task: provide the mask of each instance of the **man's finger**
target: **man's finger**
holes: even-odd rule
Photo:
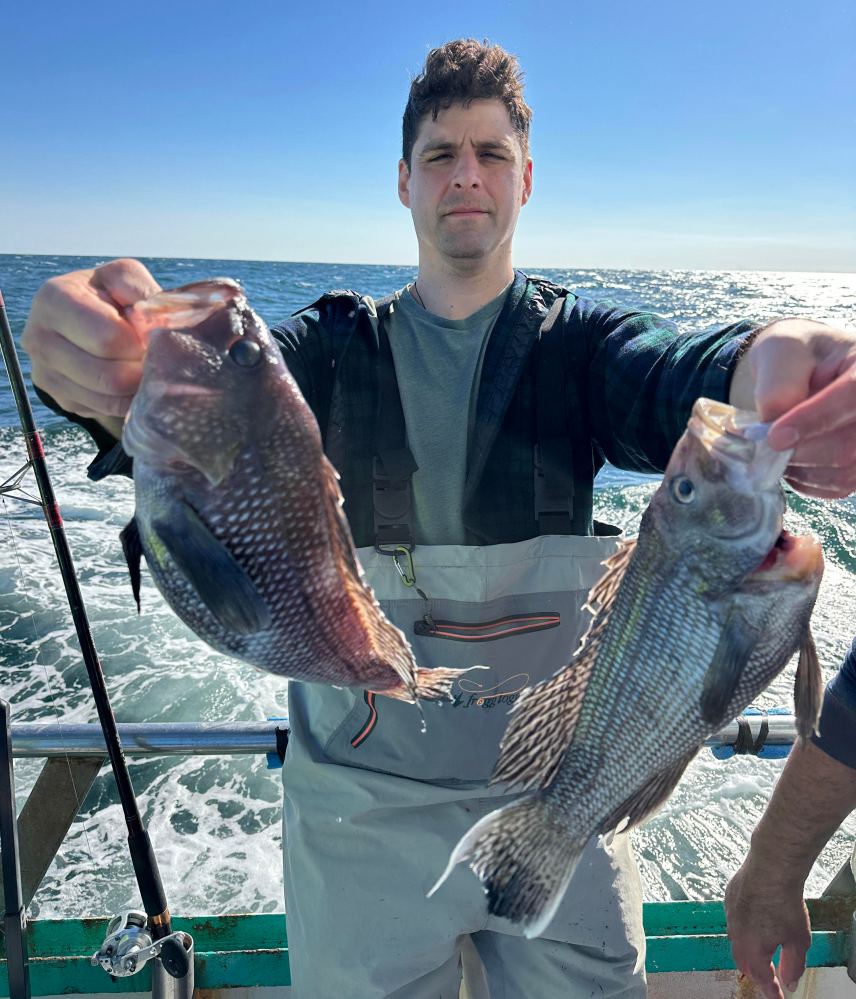
[[[826,500],[839,500],[847,498],[856,491],[856,482],[849,481],[821,484],[811,480],[821,478],[816,474],[810,478],[804,477],[799,473],[804,470],[797,469],[792,472],[786,473],[785,480],[795,491],[804,496],[808,496]]]
[[[783,449],[793,446],[796,441],[805,441],[822,434],[827,434],[852,422],[856,411],[856,364],[821,391],[810,397],[800,401],[771,426],[767,439],[771,447]]]
[[[37,344],[42,332],[47,329],[57,332],[81,349],[94,356],[116,359],[140,357],[142,349],[141,339],[128,322],[121,316],[117,306],[108,301],[105,293],[89,283],[72,280],[75,275],[65,275],[46,282],[38,292],[22,337],[23,348],[30,353],[32,344]]]
[[[806,928],[805,939],[799,942],[791,942],[783,943],[779,963],[779,978],[789,991],[794,991],[805,970],[805,963],[807,950],[811,943],[810,929]]]
[[[83,416],[99,418],[103,416],[123,418],[130,407],[134,394],[124,396],[111,394],[107,395],[87,389],[51,368],[41,371],[34,366],[32,374],[34,383],[51,397],[65,410]]]
[[[765,965],[761,959],[756,962],[748,965],[740,965],[741,974],[754,982],[764,999],[784,999],[784,995],[771,960]]]
[[[804,443],[797,446],[790,460],[789,467],[805,468],[846,469],[856,466],[856,420],[828,434],[809,439]]]
[[[85,389],[104,395],[133,396],[137,391],[142,376],[143,358],[114,360],[93,356],[59,334],[50,330],[43,330],[38,343],[31,354],[34,382],[49,391],[44,381],[45,375],[52,370]]]

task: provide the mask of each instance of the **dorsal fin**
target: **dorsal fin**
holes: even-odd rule
[[[495,783],[503,782],[526,790],[545,787],[551,782],[572,740],[586,690],[615,598],[635,548],[635,541],[624,542],[617,552],[604,562],[606,571],[590,592],[586,605],[595,615],[570,663],[551,678],[525,691],[513,709],[509,725],[501,744],[501,751],[490,782]]]

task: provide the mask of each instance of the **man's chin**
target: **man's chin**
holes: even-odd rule
[[[485,246],[472,243],[456,243],[442,247],[443,253],[448,259],[459,260],[480,260],[490,255],[491,248]]]

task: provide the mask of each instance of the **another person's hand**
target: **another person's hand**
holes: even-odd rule
[[[738,406],[757,409],[761,421],[773,422],[768,438],[771,446],[780,450],[795,447],[785,478],[800,493],[823,498],[843,498],[856,491],[856,334],[808,320],[789,319],[774,322],[761,331],[740,362],[736,373],[731,399]]]
[[[782,987],[794,991],[805,969],[806,953],[811,944],[810,919],[803,899],[803,885],[791,883],[784,874],[763,873],[753,868],[750,857],[734,876],[726,888],[725,905],[728,931],[735,963],[740,971],[752,979],[766,999],[783,999]],[[773,953],[781,945],[782,949],[777,973],[772,962]]]
[[[123,420],[139,385],[147,342],[123,318],[123,308],[161,289],[147,269],[135,259],[119,259],[90,270],[72,272],[49,280],[36,292],[22,338],[22,346],[31,357],[32,381],[67,411],[96,420],[118,439],[121,435]]]

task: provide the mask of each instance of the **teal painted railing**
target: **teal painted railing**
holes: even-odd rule
[[[173,928],[186,930],[194,937],[196,953],[196,988],[205,989],[290,985],[290,978],[285,914],[174,918]],[[28,928],[32,995],[151,991],[150,968],[130,978],[114,981],[101,969],[90,964],[90,958],[104,940],[107,918],[90,918],[79,920],[36,920]],[[654,902],[644,904],[644,920],[648,943],[647,964],[648,972],[703,971],[733,968],[722,903],[718,902]],[[856,898],[851,896],[809,901],[814,929],[808,964],[814,968],[846,965],[849,945],[849,929]],[[0,994],[9,995],[4,961],[0,961]]]

